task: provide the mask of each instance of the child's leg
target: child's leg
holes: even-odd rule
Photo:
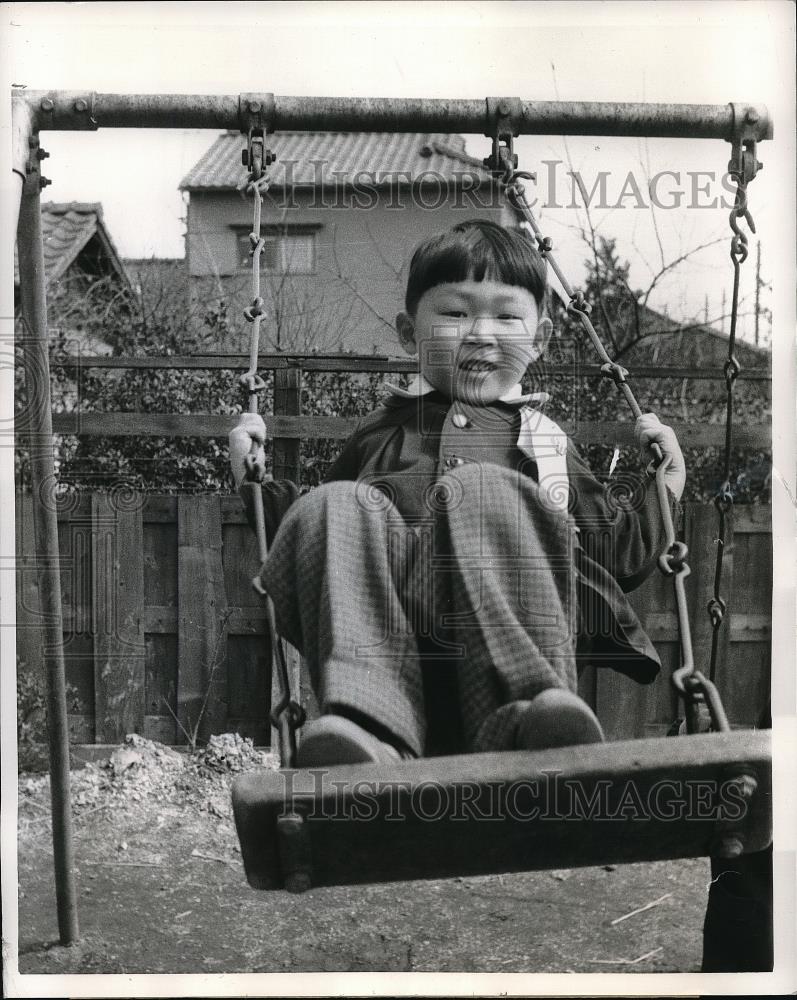
[[[460,688],[465,735],[470,746],[484,747],[476,738],[484,722],[504,705],[531,700],[541,692],[553,688],[576,691],[575,645],[576,637],[576,606],[573,561],[574,531],[571,519],[563,511],[554,511],[541,502],[539,489],[534,481],[497,466],[466,464],[442,480],[453,493],[444,515],[447,538],[436,561],[436,604],[444,613],[444,632],[463,648]],[[501,712],[493,721],[497,724],[507,712]]]
[[[371,721],[376,734],[389,733],[398,746],[404,744],[417,755],[423,752],[425,722],[423,695],[416,640],[406,615],[406,584],[416,538],[393,506],[380,494],[366,493],[363,487],[351,482],[334,482],[318,488],[292,505],[276,537],[264,569],[264,582],[273,600],[280,632],[303,653],[323,713],[342,713],[361,722]]]

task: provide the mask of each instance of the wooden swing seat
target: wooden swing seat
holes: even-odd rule
[[[242,775],[233,784],[233,808],[248,883],[255,889],[301,891],[313,887],[453,877],[757,852],[771,842],[771,747],[769,731],[741,730],[734,732],[587,745],[532,752],[525,751],[431,758],[386,765],[362,764],[307,770],[265,771]]]

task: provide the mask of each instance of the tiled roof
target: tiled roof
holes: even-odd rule
[[[91,239],[97,234],[112,267],[127,282],[127,274],[104,224],[101,203],[70,202],[66,203],[42,203],[42,226],[46,283],[50,283],[62,277]],[[19,283],[19,274],[17,250],[15,245],[14,274],[15,285]]]
[[[327,186],[350,184],[360,175],[361,183],[386,186],[396,182],[406,184],[431,173],[443,180],[454,181],[463,174],[487,183],[492,179],[480,161],[466,153],[464,137],[454,134],[402,133],[281,132],[268,136],[267,144],[277,155],[277,161],[271,168],[272,186],[291,187],[296,185]],[[217,190],[237,187],[245,177],[245,168],[240,164],[244,140],[240,133],[230,132],[221,136],[182,180],[180,190]]]

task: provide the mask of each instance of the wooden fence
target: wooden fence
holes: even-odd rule
[[[65,498],[59,516],[65,652],[71,699],[70,723],[73,742],[115,743],[132,731],[171,744],[232,729],[267,744],[272,735],[267,717],[272,694],[269,647],[263,611],[249,583],[258,568],[255,542],[237,496],[146,496],[122,489],[115,494],[85,493]],[[726,549],[726,569],[722,590],[732,612],[722,632],[718,680],[732,723],[750,726],[764,705],[769,692],[772,559],[769,506],[736,507]],[[608,669],[586,669],[580,681],[583,696],[594,706],[611,739],[665,732],[678,711],[668,678],[679,656],[671,583],[655,573],[631,599],[662,657],[665,669],[654,685],[643,688]],[[274,371],[274,414],[264,416],[273,442],[273,476],[298,481],[301,438],[343,439],[352,431],[350,417],[301,415],[303,374],[319,372],[412,373],[415,360],[361,355],[279,354],[260,355],[260,369]],[[207,414],[74,412],[53,414],[54,432],[81,435],[226,436],[238,417]],[[716,514],[712,505],[687,504],[681,533],[689,546],[692,574],[687,582],[697,664],[706,666],[712,635],[705,607],[712,592],[715,552]],[[44,670],[30,496],[17,500],[17,652],[34,670]],[[53,367],[77,373],[82,369],[135,370],[242,370],[249,363],[247,354],[187,356],[103,357],[70,356],[53,359]],[[632,443],[633,423],[581,422],[563,426],[578,443]],[[671,422],[683,446],[722,446],[725,432],[721,424]],[[692,367],[636,366],[637,377],[723,380],[721,367]],[[735,446],[769,449],[771,427],[765,423],[735,428]],[[599,365],[547,366],[548,375],[598,375]],[[765,382],[771,377],[767,369],[742,368],[742,379]],[[289,665],[298,688],[300,676],[298,655],[288,649]],[[311,706],[312,698],[302,676],[301,698]]]
[[[131,731],[169,744],[184,743],[189,736],[236,730],[262,744],[269,743],[270,665],[263,612],[249,582],[258,568],[255,542],[238,498],[202,495],[158,496],[128,493],[75,495],[59,513],[61,574],[64,609],[64,641],[70,697],[71,738],[76,743],[116,743]],[[733,511],[722,590],[731,611],[723,627],[717,680],[732,724],[753,725],[768,696],[770,667],[770,613],[772,572],[770,507],[741,505]],[[668,678],[679,657],[671,583],[655,573],[631,599],[662,658],[665,670],[653,686],[643,687],[610,670],[588,668],[581,677],[581,689],[613,739],[663,734],[678,712]],[[692,575],[687,579],[696,662],[705,668],[712,635],[705,607],[712,593],[717,515],[712,505],[686,504],[682,533],[689,546]],[[17,496],[17,653],[34,670],[44,670],[30,496]],[[298,679],[298,660],[293,654],[290,666]],[[310,696],[303,682],[303,699]]]

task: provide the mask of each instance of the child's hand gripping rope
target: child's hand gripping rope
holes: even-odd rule
[[[237,424],[229,434],[229,448],[231,469],[237,489],[246,477],[246,458],[251,453],[253,441],[257,444],[257,460],[262,463],[266,460],[263,447],[266,437],[266,426],[260,414],[244,413]]]
[[[667,425],[663,424],[654,413],[645,413],[638,418],[635,425],[635,435],[645,463],[651,459],[650,446],[657,443],[665,459],[670,457],[671,461],[665,475],[665,482],[676,499],[680,499],[684,489],[686,480],[686,471],[684,457],[674,431]]]

